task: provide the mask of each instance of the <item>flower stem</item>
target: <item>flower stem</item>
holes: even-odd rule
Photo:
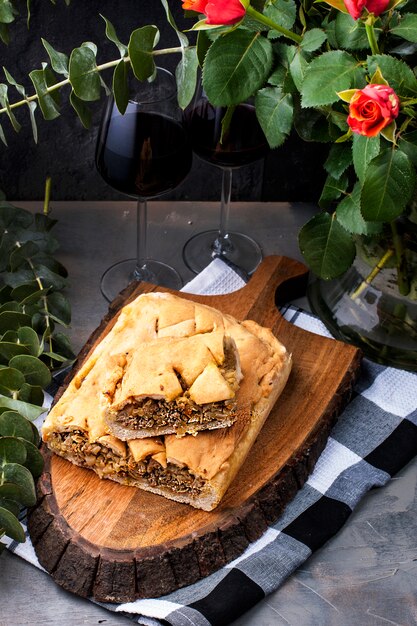
[[[373,280],[384,267],[387,262],[392,256],[394,254],[394,250],[390,247],[385,253],[374,267],[367,277],[365,278],[351,295],[351,299],[354,300],[361,295],[368,285],[370,285]]]
[[[43,208],[43,214],[47,216],[50,212],[50,206],[51,184],[51,177],[47,176],[45,183],[45,194]]]
[[[371,15],[372,19],[368,18],[369,19],[365,21],[365,28],[368,40],[372,53],[373,54],[379,54],[379,49],[373,25],[373,15],[372,17]]]
[[[246,14],[257,21],[271,29],[278,31],[286,37],[297,43],[301,43],[303,37],[277,24],[272,20],[265,15],[259,12],[249,5],[246,10]]]
[[[398,232],[396,221],[392,221],[390,225],[393,238],[393,243],[396,254],[397,262],[397,281],[398,289],[401,295],[406,296],[410,293],[410,284],[407,269],[407,264],[404,246],[401,236]]]

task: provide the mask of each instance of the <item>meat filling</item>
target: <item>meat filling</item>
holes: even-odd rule
[[[54,433],[47,443],[57,454],[74,462],[79,466],[92,469],[101,477],[119,479],[126,484],[131,484],[136,480],[145,481],[153,487],[161,487],[177,493],[188,493],[192,495],[200,494],[205,483],[203,479],[194,475],[185,467],[181,467],[168,462],[166,468],[150,457],[136,463],[130,452],[125,458],[118,455],[110,448],[98,442],[90,443],[83,431],[71,431],[73,432]]]
[[[186,426],[191,424],[222,423],[227,419],[230,424],[236,420],[236,400],[232,399],[200,405],[194,402],[187,394],[187,385],[180,379],[184,394],[171,402],[161,399],[143,398],[133,400],[112,416],[116,423],[126,428],[138,430],[162,427],[168,425],[175,425],[179,431],[184,430]],[[225,360],[220,371],[232,389],[236,392],[239,384],[236,368],[236,358],[235,353],[230,346],[225,345]]]

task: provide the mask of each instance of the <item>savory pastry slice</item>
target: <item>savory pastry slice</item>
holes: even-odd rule
[[[164,332],[158,339],[152,331],[136,330],[137,319],[141,317],[141,296],[136,300],[127,319],[123,312],[112,329],[85,361],[47,417],[42,430],[44,442],[55,452],[77,465],[94,470],[100,477],[135,486],[183,503],[209,511],[217,506],[248,454],[269,413],[286,384],[291,368],[291,356],[270,330],[252,321],[240,322],[213,309],[172,296],[161,298],[153,296],[154,313],[158,317],[158,307],[180,300],[181,315],[177,315],[178,310],[165,311],[171,318],[173,331],[168,331],[169,325],[162,325]],[[149,349],[151,355],[156,341],[171,347],[170,355],[181,351],[179,337],[197,337],[200,333],[206,335],[205,339],[221,351],[219,337],[209,337],[215,333],[224,338],[223,351],[227,354],[229,337],[237,349],[242,377],[235,395],[236,420],[231,427],[200,431],[194,435],[177,436],[173,434],[122,441],[110,432],[107,421],[110,392],[112,401],[131,397],[123,388],[123,379],[114,375],[118,367],[122,372],[126,366],[124,355],[127,351],[132,363]],[[147,340],[138,344],[132,343],[132,337],[147,335]],[[126,326],[130,339],[125,336],[122,327],[129,320]],[[114,362],[109,376],[109,359]],[[203,350],[198,339],[194,347]],[[196,332],[196,327],[205,328],[204,332]],[[191,312],[194,324],[187,319]],[[149,293],[145,303],[149,310]],[[127,390],[129,378],[124,381]],[[153,330],[159,326],[153,322]]]
[[[105,414],[111,433],[123,440],[173,433],[180,435],[201,430],[228,427],[236,421],[236,395],[242,375],[240,370],[239,357],[234,340],[222,330],[185,337],[162,337],[137,347],[137,349],[115,357],[114,368],[109,362],[109,376],[103,391],[109,403]]]

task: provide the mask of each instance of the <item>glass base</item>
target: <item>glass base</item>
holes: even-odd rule
[[[136,269],[137,265],[137,259],[129,259],[115,264],[106,270],[102,277],[100,287],[103,295],[109,303],[133,280],[150,282],[155,285],[163,286],[174,290],[178,290],[183,286],[183,282],[177,271],[172,267],[164,263],[150,259],[146,261],[146,266],[140,268],[139,273]]]
[[[218,230],[212,230],[199,233],[186,242],[183,251],[183,258],[185,263],[190,270],[197,273],[204,269],[216,257],[226,259],[249,274],[254,272],[262,260],[262,252],[260,246],[252,238],[245,234],[233,232],[228,234],[226,247],[220,251],[215,249],[215,242],[218,235]]]
[[[369,359],[379,363],[411,371],[417,371],[417,301],[401,296],[394,287],[394,278],[386,271],[387,278],[385,284],[378,284],[378,280],[366,286],[362,281],[367,272],[358,272],[354,266],[340,278],[329,281],[316,279],[310,284],[308,294],[312,310],[317,314],[334,337],[342,341],[358,346]],[[381,283],[384,278],[381,271]]]

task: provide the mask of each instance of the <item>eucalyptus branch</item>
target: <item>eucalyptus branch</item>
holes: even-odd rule
[[[360,284],[350,296],[353,301],[360,296],[363,292],[372,282],[379,273],[385,266],[389,259],[393,256],[394,252],[393,248],[389,248],[384,254],[369,274]]]
[[[86,72],[86,75],[98,72],[99,73],[111,68],[115,68],[120,62],[122,60],[126,63],[130,63],[130,56],[125,56],[125,57],[106,62],[97,66],[92,70]],[[39,100],[39,95],[36,93],[21,100],[13,103],[9,103],[7,107],[0,108],[0,114],[8,113],[8,111],[26,105],[31,102]],[[65,79],[47,87],[42,94],[42,96],[52,93],[68,85],[71,85],[71,81],[69,77]],[[173,47],[150,51],[153,56],[158,56],[167,54],[180,53],[183,49],[180,47]]]

